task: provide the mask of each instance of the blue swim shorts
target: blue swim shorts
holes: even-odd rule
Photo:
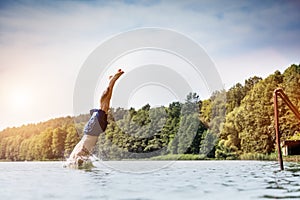
[[[105,131],[108,123],[107,120],[107,115],[103,110],[99,109],[94,109],[90,110],[91,117],[87,123],[84,128],[84,134],[94,136],[98,136]]]

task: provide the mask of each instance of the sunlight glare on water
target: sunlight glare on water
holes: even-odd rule
[[[147,168],[147,165],[156,165],[164,161],[109,161],[107,162],[98,162],[94,165],[98,166],[90,171],[62,168],[62,162],[6,162],[0,163],[0,189],[1,199],[8,199],[12,200],[21,199],[68,199],[72,200],[87,199],[91,200],[96,199],[147,199],[152,200],[169,198],[173,200],[192,199],[272,199],[278,198],[283,199],[300,199],[300,164],[296,163],[285,163],[286,171],[280,171],[277,162],[242,161],[177,161],[162,169],[147,173],[128,173],[120,172],[105,166],[128,165],[128,162],[135,162],[138,168]]]

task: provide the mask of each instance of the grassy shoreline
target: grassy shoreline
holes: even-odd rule
[[[261,154],[255,153],[256,154],[250,153],[249,154],[245,154],[241,155],[236,159],[224,159],[208,158],[204,155],[186,154],[171,154],[154,157],[148,160],[248,160],[267,161],[278,161],[277,154],[274,153],[269,155],[265,154]],[[283,158],[284,162],[300,162],[300,155],[297,155],[293,156],[284,156]]]
[[[247,160],[268,161],[277,161],[277,155],[274,153],[269,155],[263,154],[254,153],[249,153],[247,154],[243,154],[238,157],[239,158],[233,159],[225,159],[209,158],[205,155],[199,154],[170,154],[158,156],[147,159],[139,159],[142,160],[157,161],[182,160],[194,160],[198,161],[209,160]],[[300,164],[300,155],[295,155],[293,156],[284,156],[283,158],[284,162],[299,162]],[[61,161],[65,161],[61,159],[57,159],[55,160],[34,160],[31,162],[42,162]],[[28,162],[26,161],[18,161],[4,160],[0,160],[0,162]],[[127,161],[134,160],[139,160],[137,159],[123,159]],[[30,162],[32,161],[27,161]]]

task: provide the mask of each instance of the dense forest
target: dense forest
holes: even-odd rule
[[[104,160],[115,159],[149,158],[153,156],[175,154],[195,154],[210,158],[225,159],[239,159],[242,154],[254,153],[269,154],[275,152],[275,136],[274,121],[273,92],[276,88],[281,87],[296,107],[300,109],[300,65],[291,65],[282,73],[277,71],[264,79],[255,76],[248,79],[242,84],[238,83],[226,91],[215,91],[209,99],[201,100],[195,92],[188,94],[185,102],[171,102],[168,107],[158,107],[152,108],[148,104],[137,110],[132,107],[128,110],[121,108],[111,108],[109,114],[109,124],[105,133],[100,135],[96,149],[94,153]],[[0,132],[0,160],[22,161],[27,160],[54,160],[65,159],[70,153],[81,137],[83,128],[89,118],[89,114],[72,117],[63,117],[36,124],[24,125],[20,127],[7,128]],[[280,101],[280,126],[282,139],[300,139],[300,124],[289,109]]]

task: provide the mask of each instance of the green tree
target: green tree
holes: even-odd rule
[[[178,102],[174,102],[168,105],[170,106],[167,109],[167,113],[168,115],[167,120],[163,129],[163,138],[165,138],[165,143],[163,143],[168,145],[167,150],[170,153],[175,154],[177,153],[178,143],[178,139],[179,138],[175,137],[178,131],[180,121],[181,111],[181,104]]]
[[[282,76],[279,71],[278,71],[256,84],[243,100],[241,106],[241,108],[238,114],[242,118],[238,118],[236,123],[242,126],[240,134],[241,144],[241,149],[243,153],[270,153],[274,150],[275,136],[274,132],[271,131],[269,127],[270,127],[274,124],[273,115],[274,117],[273,100],[273,92],[282,82]]]
[[[67,133],[65,141],[65,155],[63,156],[67,157],[69,156],[76,145],[80,140],[80,138],[74,125],[70,125],[67,129]]]
[[[37,154],[40,153],[43,160],[53,159],[54,157],[52,148],[52,144],[53,132],[51,128],[47,128],[43,133],[39,135],[38,139],[40,140],[36,143],[36,147],[33,149],[34,153],[33,155],[35,155],[34,158],[35,159],[38,157]],[[41,150],[40,148],[41,146]],[[37,152],[38,151],[40,152]]]
[[[221,125],[224,122],[226,114],[226,92],[227,91],[224,90],[220,91],[215,91],[210,98],[210,117],[208,125],[208,130],[203,134],[200,149],[200,153],[203,154],[207,155],[209,157],[214,157],[216,148],[217,143],[218,145],[218,140],[221,130]]]
[[[215,148],[217,141],[218,138],[217,138],[216,134],[215,134],[209,131],[211,130],[207,130],[203,132],[200,148],[199,154],[205,155],[210,158],[213,158],[215,155]]]
[[[54,158],[63,158],[64,156],[64,148],[66,136],[67,132],[62,128],[58,127],[53,130],[52,139],[52,146],[51,144],[52,151]]]
[[[241,102],[245,95],[245,88],[239,83],[236,84],[236,85],[229,89],[226,93],[226,112],[228,113],[232,111],[235,108],[240,106]]]
[[[236,119],[239,118],[239,121],[243,121],[241,117],[243,116],[238,116],[239,111],[240,113],[241,107],[236,107],[233,111],[228,114],[227,113],[226,119],[222,126],[220,136],[220,140],[217,147],[216,153],[216,157],[218,158],[227,159],[227,158],[232,159],[237,158],[240,152],[239,152],[241,148],[241,143],[240,139],[239,134],[242,130],[240,125],[238,124]]]
[[[283,82],[282,86],[284,91],[295,107],[300,111],[300,65],[292,65],[284,71],[283,76]],[[288,108],[286,104],[281,103],[279,107],[280,113],[280,128],[283,139],[288,139],[299,133],[300,133],[300,122],[295,116],[293,112]]]

